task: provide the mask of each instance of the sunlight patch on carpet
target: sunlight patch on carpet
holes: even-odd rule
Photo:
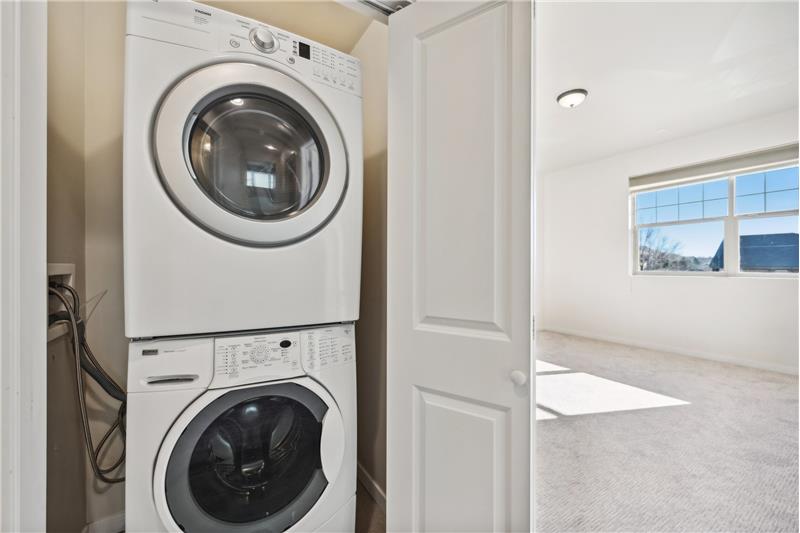
[[[548,374],[538,375],[536,379],[536,403],[558,413],[566,415],[580,415],[684,405],[688,405],[688,402],[589,374],[577,372],[564,374]]]

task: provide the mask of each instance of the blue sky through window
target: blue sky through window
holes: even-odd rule
[[[676,225],[657,227],[659,237],[663,237],[674,243],[679,243],[676,253],[686,256],[709,257],[714,255],[724,235],[724,223],[721,221],[705,222],[705,223]]]
[[[740,235],[776,234],[791,233],[798,233],[798,216],[784,216],[782,217],[756,218],[742,220],[740,224]]]
[[[798,166],[786,168],[737,176],[735,180],[736,196],[735,209],[736,215],[793,210],[798,209]]]

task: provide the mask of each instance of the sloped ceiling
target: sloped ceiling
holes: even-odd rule
[[[291,0],[271,1],[213,0],[202,3],[266,23],[329,46],[348,54],[366,29],[372,19],[333,0],[324,1]]]
[[[798,2],[662,2],[621,2],[544,2],[537,5],[537,76],[537,164],[540,171],[549,171],[614,155],[618,153],[679,138],[794,108],[798,106]],[[571,88],[586,88],[590,93],[585,103],[576,109],[563,109],[556,102],[556,95]]]

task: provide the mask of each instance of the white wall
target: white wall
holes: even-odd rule
[[[628,177],[793,142],[798,140],[798,109],[785,112],[541,175],[541,192],[538,202],[537,276],[537,329],[562,332],[775,370],[796,373],[798,368],[798,279],[792,278],[671,276],[632,276],[631,271],[628,201]]]

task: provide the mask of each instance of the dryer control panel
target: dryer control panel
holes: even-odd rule
[[[223,51],[258,55],[270,60],[276,61],[314,81],[359,96],[361,92],[360,63],[356,58],[282,30],[253,21],[235,18],[236,26],[228,26],[229,31],[220,35],[220,46]]]
[[[276,27],[209,6],[190,1],[141,1],[128,3],[127,34],[211,52],[239,60],[256,57],[266,63],[275,62],[307,81],[312,81],[355,96],[361,96],[361,82],[360,61],[356,58],[329,47]]]

